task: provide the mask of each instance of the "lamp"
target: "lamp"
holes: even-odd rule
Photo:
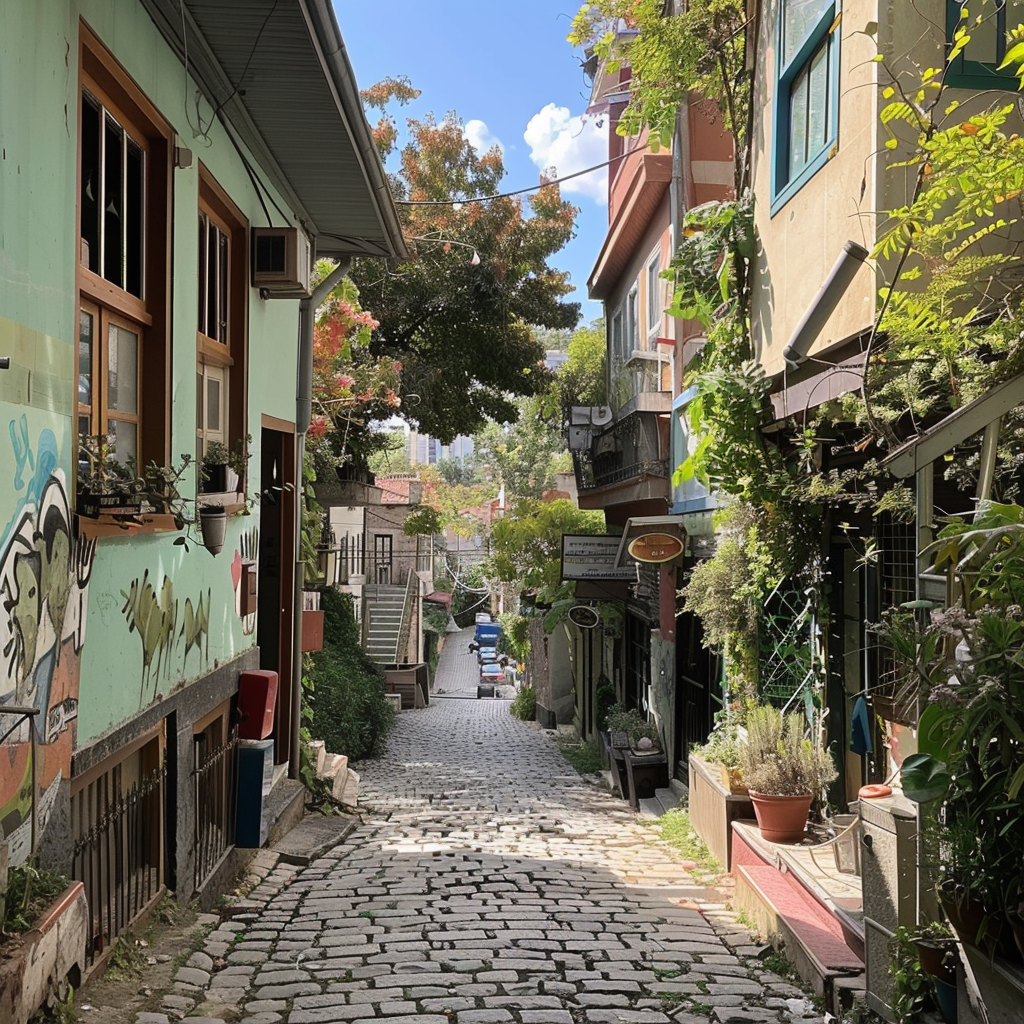
[[[794,369],[807,359],[807,353],[867,257],[869,251],[854,241],[847,240],[828,277],[796,328],[782,354],[785,362]]]
[[[323,581],[325,585],[333,585],[334,581],[336,557],[335,552],[336,543],[334,535],[329,523],[325,521],[322,528],[320,538],[316,547],[317,561],[317,574],[319,579]]]

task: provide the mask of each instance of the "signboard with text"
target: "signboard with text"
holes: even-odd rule
[[[635,567],[616,567],[615,563],[621,539],[617,536],[597,535],[562,535],[561,581],[580,580],[631,581],[636,579]]]

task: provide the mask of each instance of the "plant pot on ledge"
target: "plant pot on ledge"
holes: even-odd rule
[[[750,790],[749,795],[762,837],[770,842],[779,843],[788,843],[799,842],[804,838],[806,826],[813,797],[810,793],[794,795],[779,795],[765,794]]]

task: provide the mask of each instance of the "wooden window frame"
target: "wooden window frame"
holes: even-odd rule
[[[152,461],[164,466],[169,463],[170,433],[170,287],[172,211],[171,201],[173,130],[130,76],[83,21],[79,33],[77,106],[80,130],[78,134],[76,212],[76,308],[100,308],[99,329],[106,318],[123,317],[139,335],[139,355],[137,463],[140,468]],[[87,91],[144,150],[141,296],[134,295],[82,264],[82,96]],[[106,385],[93,377],[94,399],[89,415],[94,433],[105,433],[107,414],[105,403]],[[105,366],[107,340],[102,328],[94,336],[93,367]],[[101,402],[97,405],[95,397],[98,384]],[[76,382],[78,372],[76,343]]]
[[[248,437],[247,421],[248,303],[248,252],[249,224],[242,212],[200,162],[198,218],[214,225],[226,237],[228,245],[226,336],[223,341],[202,332],[203,323],[196,323],[197,376],[205,382],[207,366],[224,368],[224,385],[222,389],[222,427],[223,441],[229,448]],[[197,311],[207,286],[207,267],[197,251]],[[201,430],[197,414],[197,458],[201,460],[206,445],[205,424]],[[197,409],[205,401],[205,393],[196,395]],[[239,481],[239,490],[244,490],[245,481]]]

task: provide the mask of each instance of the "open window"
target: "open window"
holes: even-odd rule
[[[151,461],[164,465],[168,460],[169,418],[169,366],[168,295],[171,130],[123,69],[84,25],[80,36],[79,179],[78,273],[77,428],[80,443],[78,490],[97,461],[84,453],[100,448],[127,471],[139,471]]]

